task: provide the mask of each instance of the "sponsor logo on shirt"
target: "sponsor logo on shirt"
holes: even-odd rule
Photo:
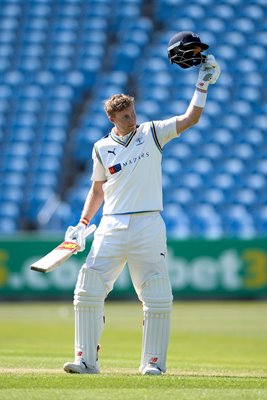
[[[116,165],[109,167],[109,171],[111,175],[112,173],[112,175],[118,172],[122,169],[121,164],[116,164]]]
[[[146,158],[150,156],[150,153],[148,152],[144,152],[146,153],[142,153],[122,163],[124,167],[130,165],[134,164],[141,160],[142,159]]]
[[[122,164],[116,164],[108,168],[111,175],[117,173],[122,170],[122,167],[127,167],[131,165],[133,165],[139,162],[141,160],[150,157],[150,153],[148,152],[144,152],[146,153],[142,153],[126,161],[122,162]]]

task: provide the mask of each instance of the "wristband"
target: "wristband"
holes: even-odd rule
[[[89,220],[85,217],[82,217],[79,222],[87,226],[89,224]]]
[[[207,95],[207,92],[202,92],[196,89],[193,96],[191,101],[191,105],[203,108],[205,107]]]

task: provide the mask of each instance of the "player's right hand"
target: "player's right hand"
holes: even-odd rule
[[[202,63],[200,68],[197,82],[196,86],[198,89],[207,90],[209,84],[215,84],[218,79],[220,75],[220,67],[213,55],[209,54],[206,58],[206,62]]]
[[[80,223],[74,227],[73,226],[69,226],[66,232],[65,237],[65,241],[70,241],[74,242],[78,244],[80,248],[79,247],[79,252],[83,251],[85,248],[86,239],[85,235],[85,231],[86,227],[83,223]]]

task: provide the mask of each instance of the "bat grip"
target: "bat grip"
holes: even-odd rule
[[[96,227],[96,226],[97,225],[93,224],[91,225],[85,229],[84,234],[85,237],[89,237],[88,236],[95,231]]]

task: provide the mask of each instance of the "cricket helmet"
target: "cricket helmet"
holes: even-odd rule
[[[206,50],[210,47],[206,44],[201,42],[200,38],[197,34],[190,31],[182,31],[174,35],[170,40],[168,44],[168,56],[171,63],[174,63],[185,69],[194,66],[201,64],[205,59],[205,55],[201,54],[201,52]],[[196,51],[196,45],[202,50]]]

